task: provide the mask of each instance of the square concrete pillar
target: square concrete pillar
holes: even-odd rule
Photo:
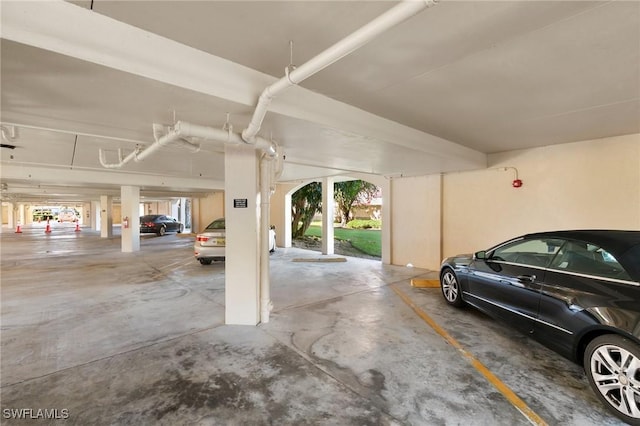
[[[92,230],[94,230],[98,231],[101,229],[100,218],[100,202],[98,201],[92,201],[91,203],[90,214],[90,225]]]
[[[259,304],[260,300],[259,281],[259,191],[258,183],[259,169],[258,155],[252,146],[235,146],[227,145],[225,153],[225,208],[226,230],[225,295],[225,324],[256,325],[260,321]]]
[[[383,199],[381,210],[382,223],[381,240],[382,247],[381,248],[381,260],[383,264],[391,264],[391,250],[392,222],[391,218],[392,216],[392,211],[391,206],[393,206],[390,180],[385,179],[381,182],[377,182],[377,185],[381,188]]]
[[[322,253],[325,255],[330,255],[334,254],[334,228],[333,224],[335,200],[334,199],[334,179],[330,177],[327,177],[322,179]]]
[[[292,194],[299,184],[276,184],[276,190],[271,197],[270,202],[270,211],[271,223],[276,226],[276,241],[278,247],[288,248],[292,246],[292,239],[291,234],[292,230],[291,199]]]
[[[121,186],[121,215],[122,219],[121,232],[121,252],[134,252],[140,250],[140,225],[139,206],[140,202],[139,187],[129,186]]]
[[[100,229],[102,238],[109,238],[113,236],[113,217],[112,213],[113,201],[113,197],[104,195],[100,197]]]
[[[16,225],[19,224],[22,226],[26,224],[25,211],[25,205],[23,204],[19,204],[17,208],[16,219]]]
[[[7,217],[6,219],[8,228],[11,229],[15,228],[15,219],[16,209],[13,203],[7,203]]]

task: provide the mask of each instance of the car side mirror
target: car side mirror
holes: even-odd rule
[[[486,260],[487,258],[487,256],[486,251],[482,250],[484,251],[479,251],[475,253],[474,254],[473,258],[475,259],[473,260]]]

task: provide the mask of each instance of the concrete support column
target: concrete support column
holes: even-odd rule
[[[139,208],[140,200],[139,187],[131,186],[121,186],[121,215],[122,219],[121,238],[121,252],[134,252],[140,250],[140,229]]]
[[[86,226],[91,224],[92,205],[91,202],[84,202],[82,206],[82,209],[80,221],[82,225]]]
[[[392,207],[393,203],[392,199],[393,195],[391,190],[392,186],[389,179],[377,183],[382,191],[382,197],[381,216],[382,220],[381,239],[381,260],[383,264],[391,264],[392,258],[391,244],[392,228],[393,221],[392,220]]]
[[[18,204],[16,212],[17,212],[16,217],[16,225],[19,224],[22,226],[25,225],[26,221],[25,216],[25,205],[21,203],[19,204]]]
[[[259,166],[258,155],[253,147],[227,145],[225,153],[225,207],[226,229],[225,298],[225,324],[256,325],[260,321],[259,260],[259,200],[258,178]]]
[[[113,216],[112,212],[113,204],[113,197],[104,195],[100,197],[100,229],[102,238],[109,238],[113,236]]]
[[[285,248],[292,246],[291,229],[291,191],[298,185],[290,184],[276,184],[276,189],[270,200],[270,214],[271,222],[275,227],[277,246]]]
[[[92,201],[91,203],[90,214],[90,225],[92,230],[94,230],[99,231],[101,227],[100,222],[100,201]]]
[[[179,220],[180,221],[184,224],[186,229],[188,223],[190,223],[186,216],[187,216],[186,203],[187,205],[187,198],[183,197],[179,199],[178,207],[179,207],[177,216]]]
[[[204,226],[208,226],[205,223],[204,225],[201,217],[200,206],[200,198],[192,198],[191,205],[191,216],[192,214],[191,223],[191,228],[193,233],[197,233],[203,230]]]
[[[335,204],[334,199],[334,179],[330,177],[325,177],[322,181],[322,253],[325,255],[330,255],[334,254],[334,229],[333,225],[334,209]]]
[[[286,193],[284,199],[284,212],[283,214],[284,218],[282,230],[282,238],[283,236],[282,246],[286,248],[292,247],[292,212],[291,214],[292,206],[292,193]]]
[[[8,208],[7,209],[7,226],[10,230],[11,229],[15,228],[15,213],[16,215],[15,209],[15,205],[12,203],[7,203]]]
[[[181,199],[172,199],[170,202],[170,211],[169,215],[175,218],[179,218],[180,200]]]

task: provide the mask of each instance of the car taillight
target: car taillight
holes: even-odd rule
[[[202,236],[198,235],[197,237],[197,241],[201,242],[205,242],[209,240],[209,237],[205,236]]]
[[[149,222],[145,223],[145,226],[149,227],[153,227],[154,225],[154,223],[152,222]]]

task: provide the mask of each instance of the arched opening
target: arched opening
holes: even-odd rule
[[[316,180],[303,182],[289,189],[284,198],[285,227],[284,232],[285,247],[297,247],[326,253],[322,241],[325,235],[333,236],[333,245],[330,253],[381,260],[384,262],[388,251],[384,245],[388,241],[383,230],[384,217],[382,195],[388,183],[384,178],[371,180],[372,176],[350,177],[332,178],[333,200],[330,222],[322,219],[322,184]],[[326,223],[331,223],[332,232],[327,232],[323,228]]]

